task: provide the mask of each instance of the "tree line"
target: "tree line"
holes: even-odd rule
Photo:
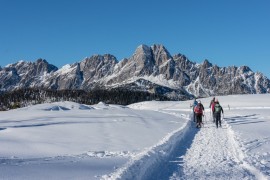
[[[90,105],[96,104],[100,102],[103,102],[107,104],[113,104],[126,105],[138,102],[155,100],[160,101],[169,100],[167,97],[160,95],[142,91],[133,91],[125,89],[121,89],[101,90],[103,89],[89,91],[89,92],[82,90],[58,90],[38,89],[34,89],[28,88],[30,89],[22,89],[16,90],[9,92],[2,92],[0,95],[0,110],[6,110],[24,107],[31,105],[45,103],[63,101],[70,101]]]

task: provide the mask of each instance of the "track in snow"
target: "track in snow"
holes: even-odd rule
[[[260,172],[250,165],[243,161],[244,155],[234,138],[234,134],[230,127],[228,127],[227,123],[223,122],[223,128],[216,128],[215,124],[210,121],[206,121],[203,128],[201,128],[195,136],[192,143],[190,147],[185,155],[180,157],[176,157],[175,162],[175,166],[179,167],[168,179],[233,179],[266,179]]]
[[[145,179],[149,180],[153,179],[167,180],[204,179],[267,179],[262,173],[244,161],[245,154],[241,150],[236,142],[234,133],[227,123],[223,122],[222,128],[216,128],[214,122],[207,120],[201,129],[195,128],[194,122],[189,122],[186,128],[184,128],[182,133],[176,132],[169,140],[167,144],[171,145],[174,144],[172,150],[168,151],[165,144],[153,150],[144,157],[139,159],[124,171],[124,172],[120,177],[120,179]],[[158,154],[163,151],[169,154],[164,156],[162,155]],[[177,140],[178,137],[182,140]]]
[[[208,119],[200,129],[195,128],[195,122],[190,121],[182,128],[173,133],[165,142],[158,145],[146,152],[142,153],[142,155],[132,160],[130,164],[109,176],[104,177],[104,179],[120,179],[161,180],[175,180],[198,179],[227,179],[248,179],[246,180],[257,179],[262,180],[267,179],[263,174],[254,167],[244,161],[245,155],[240,148],[235,138],[234,132],[226,122],[222,122],[222,128],[216,128],[215,124]]]

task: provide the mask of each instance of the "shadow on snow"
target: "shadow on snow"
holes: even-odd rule
[[[174,173],[177,173],[180,177],[183,171],[182,166],[183,162],[183,158],[187,151],[191,146],[194,138],[199,131],[200,129],[195,128],[193,123],[192,121],[189,125],[189,129],[187,131],[176,144],[169,157],[158,163],[158,165],[152,168],[151,173],[148,173],[148,176],[143,178],[143,179],[152,180],[161,179],[159,180],[166,179],[170,179]]]
[[[259,120],[258,114],[252,114],[250,115],[240,116],[236,116],[228,118],[224,118],[225,122],[226,120],[228,124],[235,125],[243,125],[247,124],[262,123],[267,121]]]

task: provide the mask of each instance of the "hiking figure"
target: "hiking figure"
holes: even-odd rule
[[[195,106],[194,111],[194,112],[196,116],[196,121],[197,119],[196,123],[196,127],[199,128],[201,127],[202,123],[202,117],[204,114],[203,115],[204,109],[204,107],[202,103],[200,102],[202,101],[198,101],[198,104]]]
[[[213,124],[214,122],[215,124],[215,119],[214,110],[216,101],[215,103],[215,98],[214,96],[210,103],[209,108],[211,109],[212,113]]]
[[[195,97],[193,104],[189,106],[192,107],[193,115],[193,121],[196,122],[196,115],[194,111],[194,109],[197,105],[198,103],[196,98]]]
[[[218,100],[216,100],[214,108],[214,112],[216,124],[217,129],[219,124],[219,127],[221,127],[221,111],[223,115],[224,113],[222,106],[219,104]]]

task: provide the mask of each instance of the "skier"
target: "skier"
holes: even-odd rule
[[[198,104],[195,106],[194,111],[196,115],[196,121],[197,119],[196,126],[197,128],[201,127],[202,123],[202,117],[204,114],[203,115],[204,109],[204,107],[202,103],[200,102],[202,101],[198,101]]]
[[[193,121],[196,122],[196,115],[194,111],[194,109],[197,105],[198,103],[196,98],[195,97],[193,104],[189,106],[192,107],[193,115]]]
[[[220,128],[221,126],[221,111],[223,115],[224,113],[223,108],[222,107],[219,103],[217,99],[216,99],[214,108],[214,112],[216,124],[216,128],[218,128],[218,124]]]
[[[215,105],[215,98],[214,96],[210,103],[209,108],[211,108],[212,114],[213,123],[215,123],[214,109]]]

